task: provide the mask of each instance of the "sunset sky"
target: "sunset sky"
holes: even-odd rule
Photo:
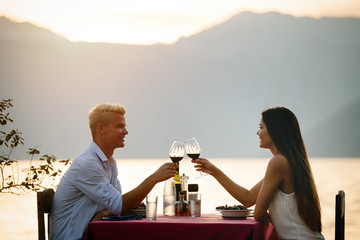
[[[17,21],[27,21],[42,27],[48,28],[57,33],[73,41],[106,42],[111,42],[137,44],[174,43],[181,36],[188,36],[227,20],[232,16],[242,11],[251,11],[260,13],[275,11],[296,16],[325,17],[360,17],[360,0],[295,0],[291,1],[285,0],[195,0],[150,0],[105,0],[101,1],[89,0],[79,0],[75,1],[65,0],[58,1],[50,0],[0,0],[0,16],[5,16]]]

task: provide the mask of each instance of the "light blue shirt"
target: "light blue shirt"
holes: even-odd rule
[[[117,177],[118,173],[116,163],[110,164],[105,155],[95,142],[91,142],[89,148],[82,154],[76,158],[61,180],[56,191],[53,202],[50,221],[50,235],[52,240],[64,240],[79,239],[83,238],[86,229],[89,222],[97,212],[108,208],[115,214],[121,215],[122,205],[122,192],[120,183]]]

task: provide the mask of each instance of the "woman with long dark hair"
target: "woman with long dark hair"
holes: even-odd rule
[[[264,178],[252,188],[248,190],[235,183],[218,168],[206,159],[202,158],[193,161],[197,170],[205,172],[211,175],[236,199],[245,206],[249,207],[256,204],[254,212],[254,219],[261,221],[266,221],[271,220],[277,232],[280,239],[324,239],[321,233],[322,229],[321,218],[321,210],[318,196],[311,169],[297,119],[295,115],[289,110],[283,107],[277,107],[268,109],[262,112],[262,116],[257,134],[260,140],[260,147],[269,149],[273,155],[268,164]]]

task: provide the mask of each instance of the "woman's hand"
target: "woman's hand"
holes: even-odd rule
[[[208,160],[203,158],[199,158],[191,161],[197,165],[193,166],[195,167],[197,171],[201,171],[205,173],[207,173],[213,176],[220,170],[213,164]]]

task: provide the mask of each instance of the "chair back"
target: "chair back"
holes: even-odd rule
[[[38,223],[38,239],[40,240],[44,240],[46,239],[45,230],[45,214],[47,214],[47,221],[48,237],[49,235],[49,227],[50,215],[52,204],[53,199],[55,193],[53,189],[49,188],[39,192],[37,192],[37,203]]]
[[[344,240],[345,216],[345,195],[344,191],[340,190],[336,196],[336,200],[335,219],[335,240]]]

